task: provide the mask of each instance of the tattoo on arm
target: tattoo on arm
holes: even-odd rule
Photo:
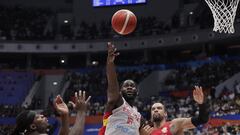
[[[170,131],[173,135],[176,131],[176,125],[174,124],[172,124],[170,128]]]

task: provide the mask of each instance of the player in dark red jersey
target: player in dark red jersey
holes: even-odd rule
[[[144,127],[145,133],[145,134],[156,135],[182,135],[184,129],[190,129],[195,128],[200,125],[208,122],[209,116],[209,112],[208,110],[209,108],[205,102],[204,104],[204,95],[202,89],[202,87],[195,86],[195,88],[193,92],[193,96],[194,100],[198,103],[199,107],[199,114],[197,117],[183,118],[176,118],[170,121],[168,121],[166,120],[167,116],[167,113],[165,107],[162,103],[155,103],[152,105],[151,112],[151,122],[153,123],[153,127],[151,127],[148,125]]]

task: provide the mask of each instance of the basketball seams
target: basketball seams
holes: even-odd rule
[[[118,33],[122,30],[125,20],[126,20],[127,12],[125,11],[119,10],[121,11],[117,11],[113,16],[114,16],[112,19],[112,25],[116,27],[113,27],[115,31],[118,31]]]
[[[124,34],[124,32],[126,28],[130,18],[131,13],[129,11],[125,12],[127,13],[125,21],[121,31],[118,33],[123,34]]]

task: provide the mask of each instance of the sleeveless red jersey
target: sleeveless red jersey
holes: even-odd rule
[[[163,126],[159,128],[152,131],[151,135],[172,135],[172,133],[170,131],[170,127],[171,123],[170,122],[166,122]]]

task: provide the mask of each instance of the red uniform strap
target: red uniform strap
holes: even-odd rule
[[[105,133],[106,128],[108,121],[109,116],[113,113],[111,112],[105,112],[103,116],[103,125],[99,130],[98,135],[104,135]]]

